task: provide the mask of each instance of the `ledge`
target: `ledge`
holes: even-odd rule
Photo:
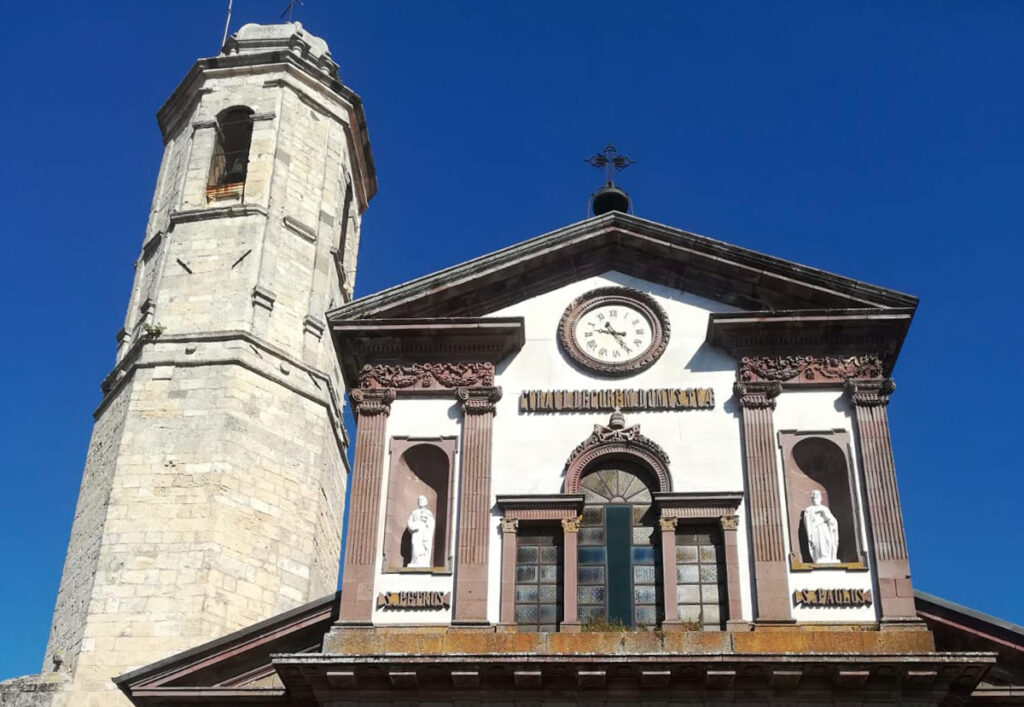
[[[224,218],[234,218],[255,215],[267,216],[267,211],[264,207],[253,204],[241,204],[228,206],[175,211],[170,214],[169,221],[172,226],[183,223]]]

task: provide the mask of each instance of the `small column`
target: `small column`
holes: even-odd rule
[[[882,621],[904,622],[917,620],[912,587],[887,414],[889,398],[895,387],[890,378],[866,381],[850,380],[846,381],[846,390],[852,404],[861,455],[862,467],[879,593],[880,616]]]
[[[563,632],[580,632],[580,626],[578,612],[578,533],[582,517],[578,516],[573,518],[562,519],[561,523],[563,530],[563,619],[559,629]]]
[[[515,591],[516,577],[518,520],[502,518],[501,523],[502,534],[500,619],[501,624],[512,625],[516,623],[515,616]]]
[[[392,389],[355,389],[349,394],[357,420],[355,456],[351,475],[352,481],[346,550],[343,570],[341,603],[338,623],[353,625],[370,625],[372,621],[375,563],[378,553],[377,538],[382,490],[382,476],[386,445],[386,423],[395,394]]]
[[[729,630],[744,629],[748,628],[749,624],[743,621],[740,589],[738,545],[738,535],[739,515],[728,515],[720,517],[720,522],[723,533],[723,541],[725,552],[725,563],[728,598],[728,618],[725,624]]]
[[[501,389],[497,387],[457,388],[456,393],[464,414],[462,471],[460,501],[460,523],[458,529],[458,547],[456,559],[455,587],[456,591],[452,624],[487,624],[487,565],[489,541],[492,530],[490,518],[491,484],[492,429],[496,403],[501,397]]]
[[[678,518],[659,518],[661,536],[663,581],[664,625],[678,624],[678,608],[676,562],[675,550],[676,540],[675,536]]]
[[[736,382],[733,389],[742,407],[744,453],[749,499],[749,513],[753,542],[756,602],[756,621],[764,623],[792,623],[783,535],[782,510],[775,450],[773,416],[776,398],[781,392],[781,385],[776,382]]]

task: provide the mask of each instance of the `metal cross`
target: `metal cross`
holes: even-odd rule
[[[296,4],[302,7],[303,3],[302,0],[289,0],[288,5],[281,15],[282,19],[287,14],[287,21],[290,22],[292,21],[292,13],[294,8]]]
[[[636,162],[625,155],[619,155],[614,145],[608,143],[601,152],[590,157],[584,160],[596,168],[604,168],[607,185],[611,186],[614,185],[614,172],[622,170]]]

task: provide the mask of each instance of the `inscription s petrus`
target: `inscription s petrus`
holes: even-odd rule
[[[818,607],[847,607],[870,606],[872,602],[871,591],[862,589],[811,589],[807,590],[796,590],[793,594],[793,606]]]
[[[712,388],[656,389],[563,390],[528,390],[521,392],[519,400],[519,410],[524,413],[545,412],[611,411],[618,409],[624,412],[687,409],[714,409],[714,392]]]
[[[451,593],[435,591],[401,591],[397,592],[385,592],[379,593],[376,601],[377,608],[390,609],[445,609],[451,606]]]

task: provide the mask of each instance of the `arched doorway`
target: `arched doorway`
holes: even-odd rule
[[[581,477],[580,490],[584,495],[585,503],[578,536],[578,596],[579,618],[583,624],[598,627],[603,625],[635,627],[656,625],[662,620],[662,583],[661,552],[655,545],[659,540],[656,512],[652,505],[652,474],[642,464],[617,456],[599,461],[586,469]]]

